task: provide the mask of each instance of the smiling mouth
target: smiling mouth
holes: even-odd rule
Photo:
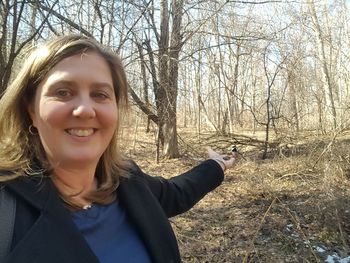
[[[88,129],[67,129],[66,132],[71,135],[79,137],[86,137],[92,135],[94,133],[94,129],[92,128]]]

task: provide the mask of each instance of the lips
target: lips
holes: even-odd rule
[[[90,129],[67,129],[66,132],[71,135],[79,137],[86,137],[92,135],[94,133],[94,129],[92,128],[88,128]]]

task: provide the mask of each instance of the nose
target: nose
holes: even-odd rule
[[[81,118],[87,118],[85,119],[93,118],[97,115],[96,114],[93,102],[90,98],[86,98],[82,97],[77,99],[77,102],[73,110],[73,116]]]

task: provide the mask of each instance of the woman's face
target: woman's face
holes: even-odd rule
[[[87,165],[97,165],[98,161],[108,146],[115,131],[118,119],[117,116],[118,110],[113,85],[111,73],[107,63],[100,55],[94,52],[88,52],[76,55],[64,59],[49,71],[45,78],[39,85],[36,92],[34,100],[28,109],[33,123],[33,126],[37,128],[40,139],[49,161],[53,168],[58,167],[70,167],[72,168]]]

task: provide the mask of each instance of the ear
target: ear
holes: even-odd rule
[[[36,119],[35,110],[34,103],[29,103],[27,106],[27,111],[31,119],[33,124],[32,124],[35,128],[36,126]]]

